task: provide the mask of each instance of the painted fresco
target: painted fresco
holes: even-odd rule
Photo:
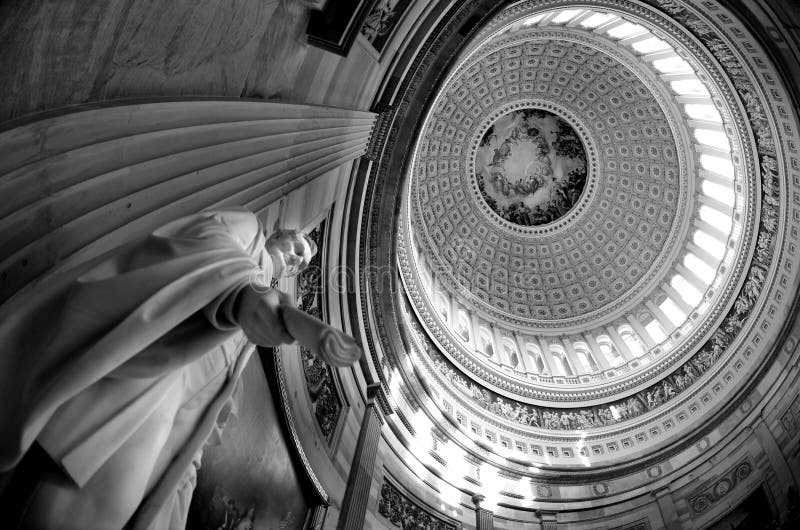
[[[368,14],[365,19],[361,28],[361,32],[378,52],[382,51],[392,32],[397,25],[406,9],[410,4],[412,0],[379,0]]]
[[[476,154],[476,175],[481,195],[492,210],[509,222],[525,226],[535,226],[554,222],[566,214],[578,201],[585,187],[587,172],[586,154],[580,139],[571,125],[557,115],[541,109],[520,109],[502,116],[484,134]]]
[[[291,441],[286,438],[260,355],[254,354],[244,371],[236,410],[232,410],[219,441],[206,446],[198,472],[197,483],[190,509],[187,528],[203,530],[240,530],[246,528],[258,530],[284,529],[288,530],[304,528],[307,515],[317,502],[304,486],[303,470],[293,461]],[[265,349],[270,355],[272,350]]]

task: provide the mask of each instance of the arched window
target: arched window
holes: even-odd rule
[[[550,347],[552,355],[554,359],[560,375],[567,376],[573,376],[574,373],[570,365],[565,352],[561,346],[555,345],[551,345]]]
[[[618,366],[624,363],[624,359],[616,349],[610,337],[603,335],[596,338],[601,354],[604,355],[611,366]]]
[[[687,315],[671,298],[665,297],[663,301],[658,306],[661,310],[673,324],[676,328],[682,324],[685,320]]]
[[[492,337],[490,331],[484,327],[480,327],[480,340],[481,350],[487,357],[492,358],[494,355],[494,349]]]
[[[650,315],[648,314],[643,318],[639,318],[644,324],[645,329],[653,340],[654,342],[659,343],[663,341],[668,337],[664,329],[658,321]]]
[[[464,342],[469,342],[470,338],[470,325],[469,318],[466,312],[462,310],[459,310],[458,315],[458,333]]]
[[[619,332],[620,336],[632,354],[636,357],[638,357],[644,354],[646,349],[642,343],[640,338],[636,335],[631,327],[627,325],[623,325],[619,327]]]
[[[574,343],[574,348],[583,367],[584,372],[591,373],[598,371],[599,367],[587,344],[582,342]]]
[[[444,322],[448,322],[448,304],[447,300],[443,294],[437,291],[436,301],[436,305],[437,309],[441,316]]]
[[[517,352],[517,347],[509,340],[507,339],[503,341],[503,348],[506,355],[509,360],[510,365],[513,369],[517,369],[519,365],[519,356]]]
[[[541,352],[538,346],[532,343],[527,343],[525,347],[527,355],[533,360],[533,364],[537,373],[541,375],[545,373],[545,367],[544,362],[541,355]]]

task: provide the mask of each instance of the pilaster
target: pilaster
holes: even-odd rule
[[[380,438],[381,427],[385,421],[384,415],[392,412],[384,391],[378,382],[367,386],[367,403],[355,451],[351,465],[337,530],[360,530],[364,528],[365,519]]]
[[[475,506],[476,512],[476,530],[494,530],[493,521],[493,512],[487,509],[480,507],[480,503],[486,498],[483,495],[477,494],[472,496],[472,501]]]

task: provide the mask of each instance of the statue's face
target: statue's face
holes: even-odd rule
[[[274,269],[273,273],[276,278],[281,277],[290,277],[295,275],[306,268],[313,256],[312,250],[306,239],[300,234],[284,234],[267,240],[266,248],[272,258]]]

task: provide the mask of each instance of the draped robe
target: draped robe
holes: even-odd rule
[[[273,266],[264,247],[265,237],[254,214],[241,209],[203,212],[168,223],[145,238],[122,247],[32,289],[24,299],[15,298],[0,314],[0,412],[3,422],[0,440],[0,470],[12,469],[36,440],[79,488],[95,488],[92,479],[107,466],[119,466],[119,452],[136,455],[135,443],[144,436],[148,444],[155,435],[157,454],[149,471],[137,469],[138,461],[130,462],[131,472],[149,472],[145,486],[127,525],[134,528],[182,527],[194,483],[193,473],[203,447],[229,402],[239,376],[253,349],[236,323],[233,312],[236,296],[256,276],[269,280]]]

